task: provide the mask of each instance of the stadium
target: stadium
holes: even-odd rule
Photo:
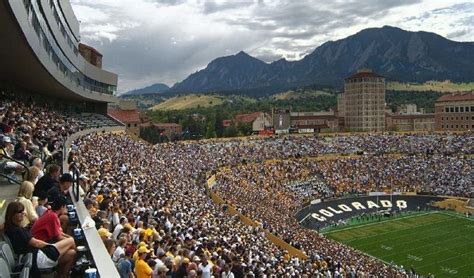
[[[132,272],[139,277],[474,277],[474,224],[473,177],[474,133],[348,133],[304,136],[294,135],[175,142],[152,145],[126,132],[124,124],[107,114],[107,104],[116,102],[117,75],[102,69],[97,61],[80,53],[78,23],[68,1],[8,1],[0,2],[0,37],[5,38],[0,49],[1,180],[2,241],[0,245],[0,277],[132,277]]]

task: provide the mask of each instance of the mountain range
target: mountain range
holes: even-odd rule
[[[206,68],[192,74],[182,81],[175,84],[166,94],[189,93],[220,92],[249,93],[253,95],[278,93],[289,89],[307,86],[326,86],[342,88],[344,79],[361,68],[369,68],[393,81],[408,82],[423,82],[431,80],[450,80],[454,82],[465,82],[474,81],[474,42],[456,42],[431,32],[412,32],[389,26],[385,26],[381,28],[368,28],[341,40],[326,42],[299,61],[288,61],[283,59],[270,63],[266,63],[242,51],[234,55],[218,58],[210,62]]]
[[[171,88],[165,84],[159,83],[157,83],[150,86],[148,86],[144,88],[132,90],[122,94],[121,96],[133,96],[140,95],[159,94],[167,91]]]

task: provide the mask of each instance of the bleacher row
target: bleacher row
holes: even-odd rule
[[[78,119],[79,125],[81,129],[87,129],[101,127],[112,126],[116,126],[121,124],[116,120],[110,117],[110,116],[94,113],[70,113],[66,114],[68,117],[72,117]]]

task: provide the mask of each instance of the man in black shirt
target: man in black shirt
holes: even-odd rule
[[[67,205],[72,204],[72,202],[69,196],[68,191],[69,193],[69,188],[71,187],[73,182],[73,177],[68,173],[64,173],[59,179],[59,184],[54,186],[50,189],[47,191],[48,200],[56,200],[59,198],[58,197],[62,196],[66,197],[67,201]],[[62,215],[61,214],[60,219],[62,229],[66,232],[68,228],[69,219],[68,215]]]
[[[47,172],[44,176],[39,179],[35,186],[34,193],[33,191],[33,196],[39,196],[39,192],[41,191],[42,192],[47,193],[51,188],[59,186],[58,179],[60,176],[60,166],[53,164],[48,167]]]

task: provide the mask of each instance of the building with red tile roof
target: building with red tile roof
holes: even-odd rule
[[[139,136],[140,126],[140,115],[138,110],[136,109],[126,109],[128,110],[117,108],[108,108],[108,112],[107,110],[108,115],[121,122],[125,124],[126,126],[126,131],[130,132],[138,136]]]

